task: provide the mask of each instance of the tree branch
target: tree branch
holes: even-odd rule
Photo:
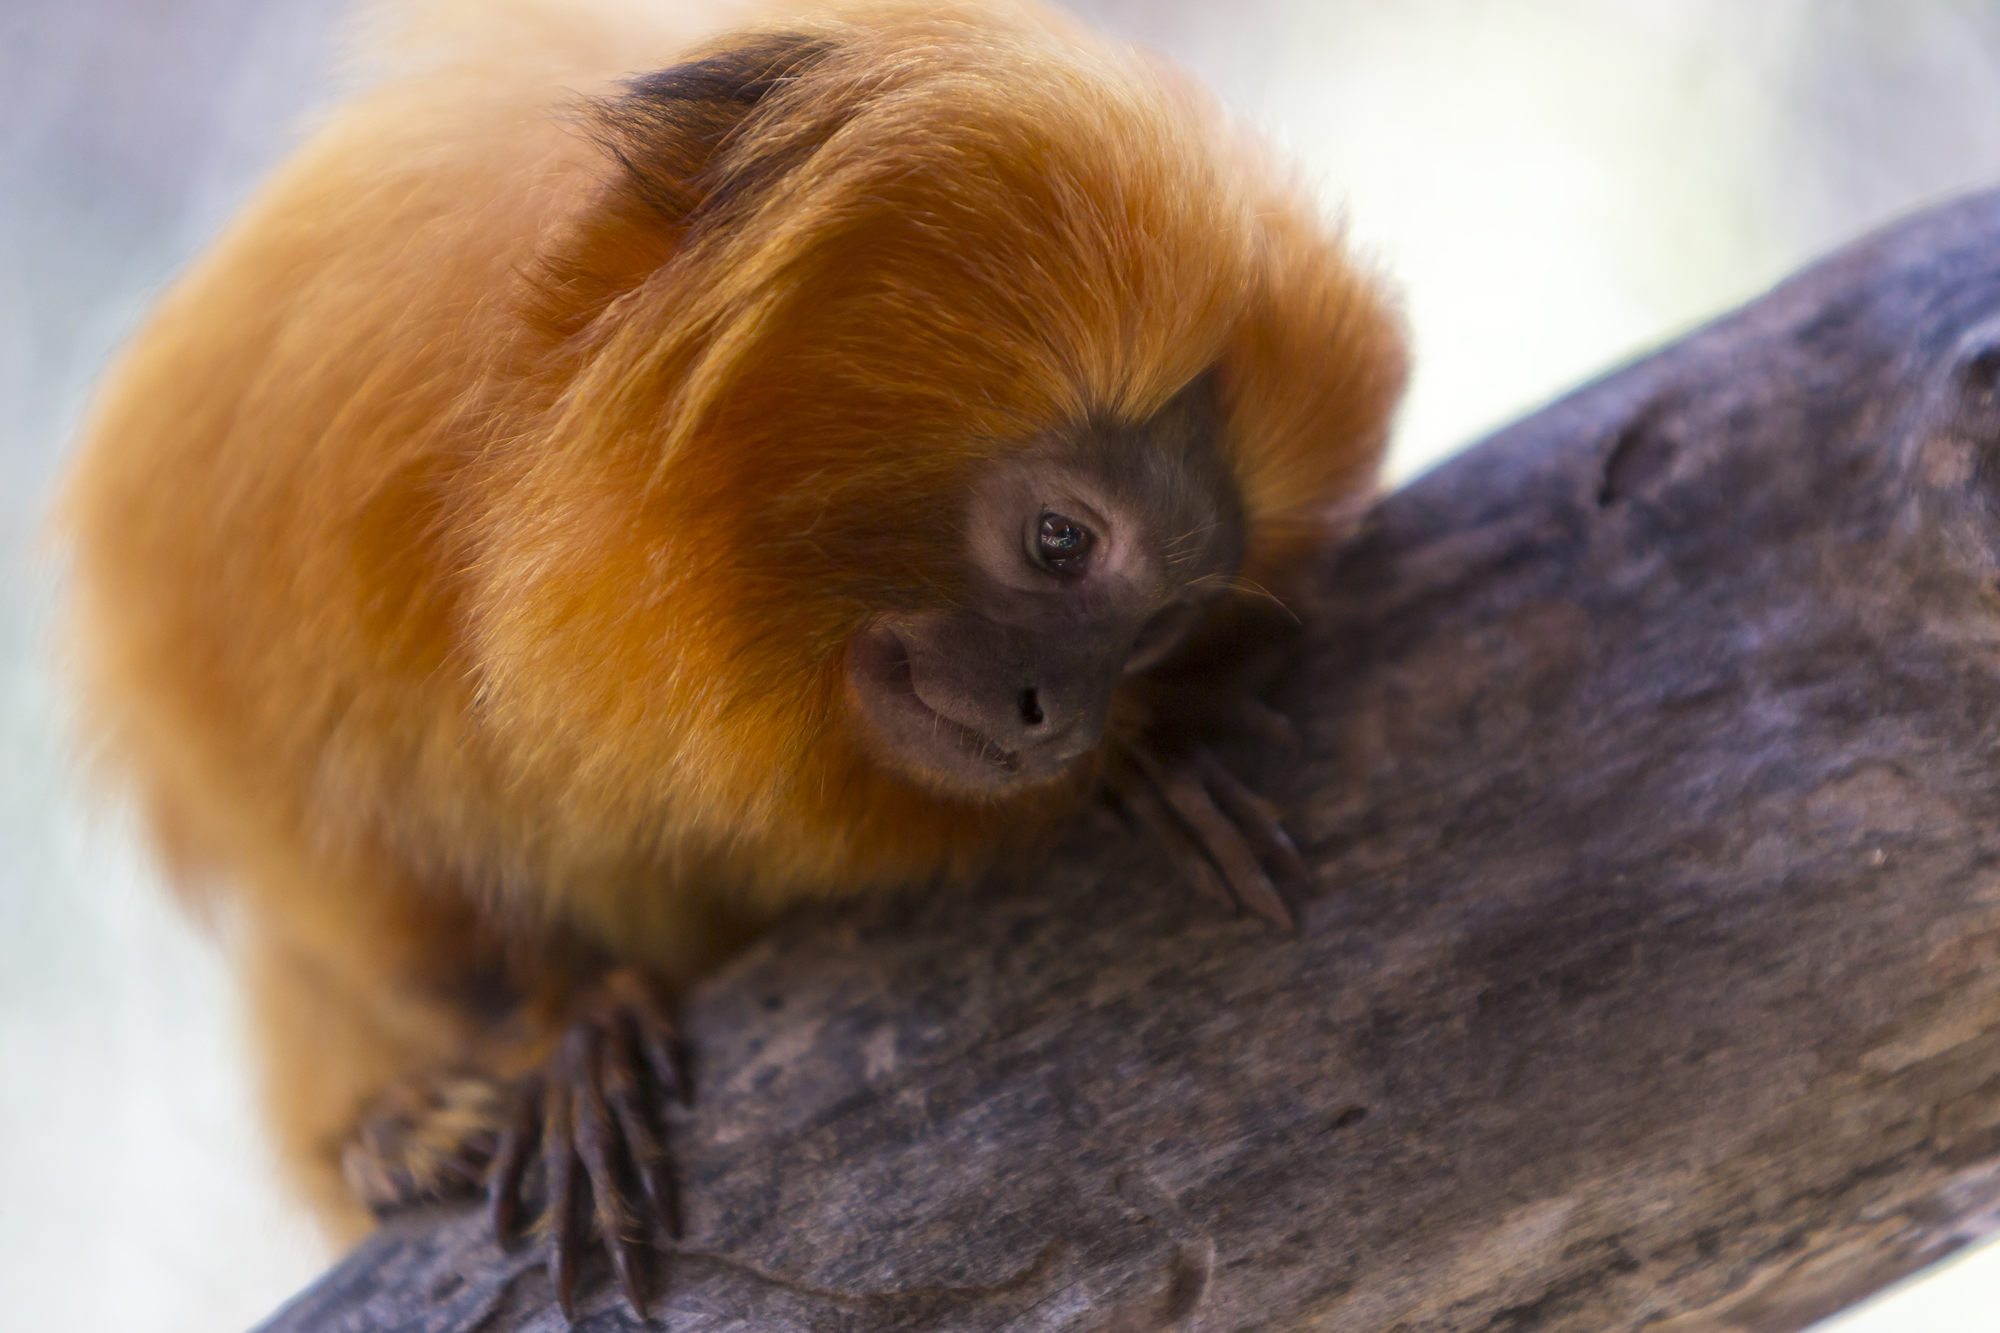
[[[1318,570],[1290,704],[1309,738],[1303,760],[1270,774],[1322,886],[1291,939],[1179,889],[1142,839],[1098,828],[1031,883],[791,922],[695,995],[687,1011],[702,1094],[678,1138],[691,1231],[654,1314],[674,1330],[1703,1330],[1793,1331],[2000,1224],[2000,193],[1919,217],[1812,270],[1747,309],[1546,409],[1381,503],[1363,534]],[[438,1212],[393,1224],[266,1326],[277,1331],[560,1328],[534,1254],[502,1255],[469,1212]],[[604,1275],[588,1273],[585,1328],[632,1326]]]

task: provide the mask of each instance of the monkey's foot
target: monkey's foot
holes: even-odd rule
[[[393,1085],[365,1110],[354,1139],[347,1144],[342,1155],[342,1172],[357,1198],[377,1213],[478,1188],[498,1143],[506,1109],[506,1094],[498,1081],[476,1074],[451,1075]]]
[[[646,1302],[641,1250],[660,1235],[677,1240],[682,1235],[678,1191],[666,1147],[665,1102],[670,1097],[686,1102],[690,1094],[673,1028],[644,978],[630,969],[612,973],[586,994],[543,1069],[518,1083],[486,1175],[489,1213],[495,1233],[504,1242],[514,1234],[523,1211],[523,1184],[533,1163],[541,1164],[542,1207],[537,1226],[547,1250],[548,1270],[564,1315],[570,1318],[577,1266],[591,1234],[605,1246],[634,1313],[644,1316]]]
[[[1283,890],[1297,897],[1311,888],[1313,876],[1279,822],[1275,808],[1238,781],[1206,747],[1195,746],[1164,760],[1141,747],[1121,748],[1106,777],[1112,799],[1163,843],[1182,875],[1198,889],[1225,904],[1249,910],[1287,931],[1296,927]],[[1261,728],[1274,738],[1295,737],[1283,716],[1271,711]]]

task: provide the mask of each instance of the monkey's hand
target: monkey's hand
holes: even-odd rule
[[[689,1089],[671,1023],[644,977],[629,969],[612,972],[578,997],[541,1068],[512,1081],[471,1073],[395,1085],[368,1109],[342,1160],[355,1193],[378,1212],[485,1186],[492,1229],[503,1243],[514,1237],[530,1203],[540,1202],[537,1223],[559,1305],[571,1317],[577,1266],[591,1237],[603,1244],[635,1313],[644,1316],[646,1301],[641,1249],[660,1235],[677,1240],[681,1233],[678,1193],[666,1147],[664,1104],[669,1097],[686,1101]]]
[[[586,1243],[584,1211],[589,1200],[591,1233],[604,1244],[634,1313],[644,1317],[646,1298],[640,1249],[661,1235],[678,1241],[682,1232],[678,1191],[666,1146],[664,1107],[669,1096],[687,1102],[692,1092],[678,1053],[675,1031],[645,978],[629,968],[612,972],[582,997],[543,1069],[516,1084],[512,1114],[498,1141],[486,1176],[490,1221],[503,1243],[516,1233],[531,1165],[540,1165],[542,1210],[537,1225],[546,1246],[548,1270],[565,1317],[573,1317],[572,1298],[577,1267]]]
[[[1136,740],[1113,746],[1105,776],[1109,799],[1161,842],[1186,880],[1224,904],[1249,910],[1287,931],[1296,928],[1287,897],[1302,897],[1312,886],[1312,875],[1280,823],[1275,808],[1239,781],[1199,736],[1209,733],[1247,734],[1296,752],[1300,741],[1290,720],[1249,696],[1206,692],[1198,698],[1173,698],[1181,691],[1157,691],[1149,710],[1157,722]],[[1163,729],[1157,719],[1175,720]]]
[[[370,1103],[342,1157],[343,1174],[356,1196],[377,1213],[478,1188],[498,1141],[507,1114],[507,1089],[501,1081],[482,1074],[457,1072],[436,1077],[396,1083]]]

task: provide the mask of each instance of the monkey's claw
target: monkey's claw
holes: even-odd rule
[[[572,1318],[577,1266],[592,1236],[603,1243],[633,1312],[645,1316],[645,1254],[660,1237],[679,1239],[682,1229],[677,1185],[665,1143],[665,1100],[689,1100],[689,1087],[671,1025],[644,979],[630,969],[612,973],[587,995],[541,1071],[519,1082],[486,1175],[489,1215],[496,1234],[503,1242],[514,1235],[524,1210],[523,1190],[537,1159],[542,1167],[542,1210],[536,1226],[547,1249],[548,1270],[565,1317]]]
[[[1198,889],[1225,904],[1245,908],[1284,930],[1296,929],[1286,895],[1300,896],[1312,886],[1312,875],[1278,820],[1274,807],[1239,782],[1207,748],[1196,746],[1170,760],[1161,760],[1138,746],[1125,751],[1111,773],[1112,797],[1164,845],[1183,875]]]

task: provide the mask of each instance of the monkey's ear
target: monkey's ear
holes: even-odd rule
[[[629,80],[622,94],[597,100],[591,111],[596,138],[623,169],[626,186],[670,225],[684,224],[699,210],[713,204],[716,192],[739,193],[747,167],[762,167],[750,173],[763,180],[780,173],[783,163],[739,161],[745,125],[772,94],[794,83],[825,58],[834,45],[825,37],[788,33],[746,35],[726,40],[697,59]]]
[[[531,318],[559,343],[584,329],[614,300],[667,261],[695,227],[720,219],[732,204],[745,203],[817,147],[825,134],[754,134],[752,121],[771,113],[775,95],[792,87],[835,48],[826,36],[791,33],[752,33],[719,39],[690,61],[628,80],[621,92],[594,99],[584,109],[586,131],[606,154],[606,180],[581,217],[541,257]]]

